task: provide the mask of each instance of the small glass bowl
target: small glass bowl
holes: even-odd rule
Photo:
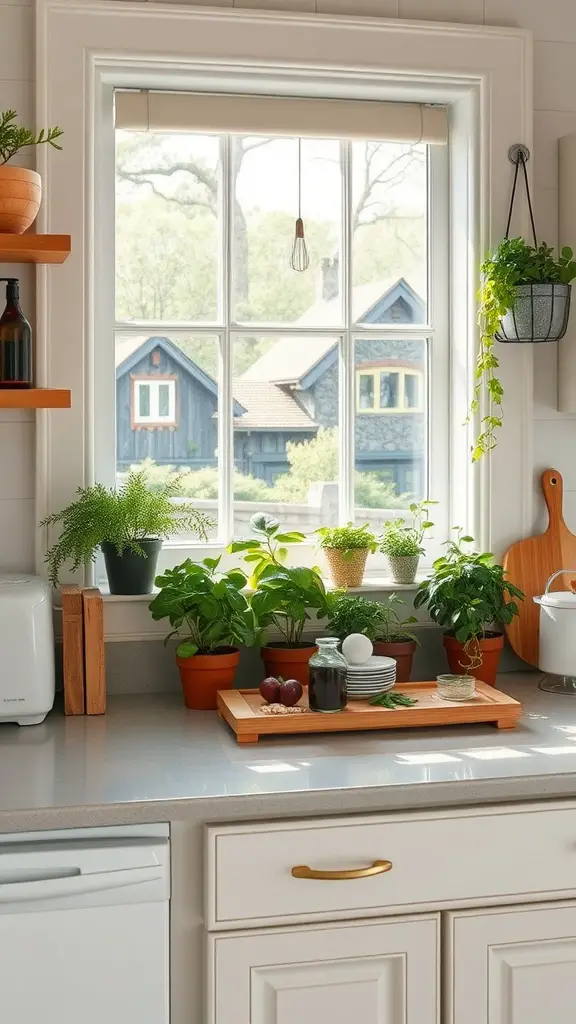
[[[470,675],[441,674],[437,676],[438,695],[444,699],[454,701],[466,701],[474,698],[475,694],[476,679]]]

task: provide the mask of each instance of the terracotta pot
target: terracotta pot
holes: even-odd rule
[[[324,548],[332,580],[338,587],[351,588],[361,587],[369,549],[355,549],[347,552],[334,548]]]
[[[233,688],[235,675],[240,660],[240,651],[233,647],[220,647],[213,654],[198,655],[186,658],[175,657],[179,670],[186,707],[195,710],[215,710],[217,706],[216,694],[218,690]]]
[[[396,682],[408,682],[410,679],[414,654],[417,646],[415,641],[407,640],[406,641],[388,642],[376,641],[374,644],[374,654],[380,656],[394,658],[397,666],[396,677]]]
[[[285,679],[296,679],[305,687],[309,682],[309,668],[308,663],[310,658],[317,650],[317,646],[303,643],[295,647],[289,647],[285,644],[279,643],[272,643],[262,647],[261,652],[264,663],[266,676],[281,676]]]
[[[409,584],[414,583],[419,563],[419,555],[413,556],[387,556],[393,583],[400,584]]]
[[[32,225],[39,211],[42,195],[42,184],[40,175],[36,172],[28,169],[5,164],[0,166],[0,233],[22,234]]]
[[[466,663],[468,659],[463,650],[464,644],[456,640],[455,636],[448,634],[443,634],[443,641],[450,669],[453,674],[463,674],[471,675],[478,680],[495,687],[500,655],[504,645],[504,635],[500,633],[487,633],[485,637],[478,640],[483,663],[477,668],[469,669]]]

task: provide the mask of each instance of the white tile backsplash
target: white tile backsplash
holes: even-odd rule
[[[549,111],[574,111],[576,107],[576,42],[541,42],[536,40],[534,51],[534,84],[535,106],[538,110]]]
[[[569,41],[576,41],[576,4],[571,0],[485,0],[485,20],[487,24],[520,26],[534,31],[535,39],[560,42]]]
[[[35,492],[35,423],[28,421],[17,421],[2,420],[0,424],[0,501],[4,496],[13,499],[34,499]]]
[[[317,14],[344,15],[362,17],[398,18],[399,0],[317,0]]]
[[[399,17],[405,19],[413,19],[427,21],[463,22],[483,24],[483,0],[399,0]]]
[[[30,572],[34,570],[35,525],[35,501],[31,499],[0,499],[0,571],[15,571]]]
[[[576,460],[573,455],[576,450],[576,418],[559,417],[553,420],[538,420],[534,426],[534,464],[535,472],[539,473],[548,468],[555,468],[562,474],[566,490],[576,491]]]
[[[3,5],[1,11],[2,27],[0,31],[0,83],[7,81],[27,81],[34,78],[34,52],[33,13],[31,7],[26,5]]]

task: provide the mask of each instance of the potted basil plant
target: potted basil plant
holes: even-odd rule
[[[415,608],[426,606],[432,619],[445,629],[443,640],[451,672],[455,675],[470,675],[491,685],[495,685],[499,659],[504,643],[504,635],[495,625],[502,623],[508,624],[518,612],[516,601],[524,598],[523,592],[507,580],[505,570],[496,562],[492,554],[467,549],[474,542],[472,537],[461,535],[461,531],[457,531],[457,539],[446,542],[446,553],[434,562],[432,575],[421,583],[414,600]]]
[[[165,641],[178,637],[176,655],[186,707],[196,710],[212,710],[217,707],[217,690],[232,688],[240,656],[239,646],[253,646],[257,641],[259,634],[255,615],[243,591],[247,582],[245,574],[238,569],[217,575],[220,558],[206,558],[200,564],[188,559],[181,564],[157,577],[156,582],[159,592],[149,605],[154,620],[168,619],[172,628]]]
[[[377,544],[375,536],[368,528],[367,523],[362,526],[354,526],[351,521],[344,527],[322,527],[315,531],[320,537],[320,546],[326,555],[331,577],[337,587],[354,588],[361,587],[368,555],[376,549]]]
[[[173,502],[180,492],[180,479],[175,477],[154,491],[148,487],[145,472],[131,472],[119,488],[107,488],[101,484],[78,489],[76,498],[60,512],[48,516],[40,525],[60,527],[60,535],[46,554],[49,582],[58,587],[62,566],[69,561],[72,572],[94,560],[98,549],[102,549],[111,593],[129,595],[146,594],[152,592],[159,553],[164,539],[178,532],[186,532],[205,540],[213,521],[187,501]]]

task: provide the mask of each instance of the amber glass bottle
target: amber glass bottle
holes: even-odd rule
[[[14,278],[0,278],[0,281],[6,281],[6,306],[0,320],[0,388],[28,388],[32,386],[33,380],[32,353],[32,333],[30,325],[24,316],[19,303],[19,280]]]

